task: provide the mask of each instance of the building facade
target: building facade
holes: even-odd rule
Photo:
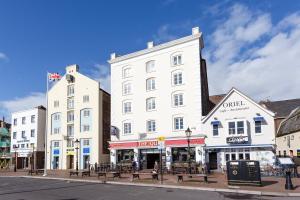
[[[207,116],[203,118],[203,131],[207,136],[205,150],[206,158],[206,162],[209,163],[210,169],[224,169],[228,160],[259,160],[261,166],[269,164],[271,165],[275,163],[275,131],[274,118],[275,114],[252,100],[248,97],[233,87],[222,99]]]
[[[39,106],[32,109],[16,112],[12,113],[11,142],[11,152],[13,157],[17,156],[17,168],[28,168],[32,167],[36,169],[43,168],[44,166],[44,158],[45,130],[46,114],[46,110],[44,106]],[[12,163],[15,164],[15,162]]]
[[[283,121],[281,123],[278,130],[276,137],[277,155],[280,157],[286,157],[288,156],[293,158],[295,162],[299,165],[300,163],[300,107],[298,107],[290,113],[290,115]]]
[[[79,65],[66,66],[66,74],[48,91],[48,111],[47,146],[47,169],[75,169],[78,155],[79,169],[85,169],[91,164],[107,162],[109,158],[108,145],[107,141],[110,135],[110,95],[100,88],[100,83],[79,73]]]
[[[10,145],[11,141],[10,130],[11,126],[8,122],[7,124],[4,119],[2,120],[0,120],[0,168],[8,168],[11,160]]]
[[[189,126],[192,130],[191,141],[191,160],[200,162],[204,159],[202,155],[204,139],[201,129],[201,119],[203,114],[207,114],[209,105],[208,89],[205,60],[201,56],[201,51],[204,46],[202,38],[202,34],[197,27],[192,29],[192,35],[155,46],[153,42],[149,42],[146,49],[122,56],[112,54],[109,62],[111,66],[111,85],[112,105],[111,114],[112,132],[110,146],[110,158],[112,163],[129,162],[134,160],[140,169],[149,169],[153,168],[155,161],[159,161],[159,151],[157,138],[161,136],[165,138],[165,146],[163,149],[163,161],[169,169],[172,162],[187,161],[187,139],[185,131]]]

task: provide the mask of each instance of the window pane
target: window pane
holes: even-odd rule
[[[243,134],[244,132],[244,121],[238,121],[237,124],[237,133],[239,134]]]
[[[230,122],[228,123],[229,127],[229,134],[235,134],[235,122]]]

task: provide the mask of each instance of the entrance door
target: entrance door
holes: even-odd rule
[[[67,158],[67,168],[69,169],[73,169],[74,167],[74,155],[68,155]]]
[[[160,154],[153,153],[155,154],[147,154],[147,169],[153,169],[154,167],[155,161],[159,162],[160,158],[160,156],[159,158]]]
[[[53,159],[53,169],[58,169],[59,165],[59,156],[54,156]]]
[[[217,152],[210,152],[209,155],[209,166],[211,170],[217,169],[218,168],[217,161]]]
[[[90,156],[88,155],[84,155],[83,158],[83,168],[86,169],[90,166],[88,166],[90,161]]]

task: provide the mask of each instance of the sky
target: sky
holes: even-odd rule
[[[77,63],[80,67],[80,72],[100,82],[101,87],[110,92],[110,70],[107,61],[113,52],[122,55],[146,48],[147,41],[153,41],[157,44],[190,35],[192,27],[198,26],[203,34],[205,46],[202,53],[207,62],[209,87],[210,95],[226,93],[234,86],[257,101],[266,99],[277,100],[296,98],[300,98],[300,1],[294,0],[252,0],[234,1],[226,0],[222,1],[212,0],[132,0],[128,1],[68,0],[0,0],[0,84],[2,88],[0,95],[0,117],[4,116],[9,120],[11,112],[30,108],[45,103],[46,81],[46,72],[52,72],[65,73],[65,66]]]

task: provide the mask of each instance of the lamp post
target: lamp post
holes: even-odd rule
[[[80,142],[77,138],[75,142],[76,156],[76,172],[78,172],[78,156],[79,144]]]
[[[18,147],[15,145],[14,144],[15,157],[15,161],[14,172],[17,172],[17,151]]]
[[[188,148],[188,171],[190,175],[191,173],[191,162],[190,147],[190,139],[192,131],[191,131],[189,127],[188,127],[186,131],[185,132],[187,138]]]
[[[35,170],[35,164],[34,166],[35,160],[34,162],[35,157],[34,152],[34,142],[32,145],[32,154],[31,161],[32,159],[31,164],[31,170]]]

